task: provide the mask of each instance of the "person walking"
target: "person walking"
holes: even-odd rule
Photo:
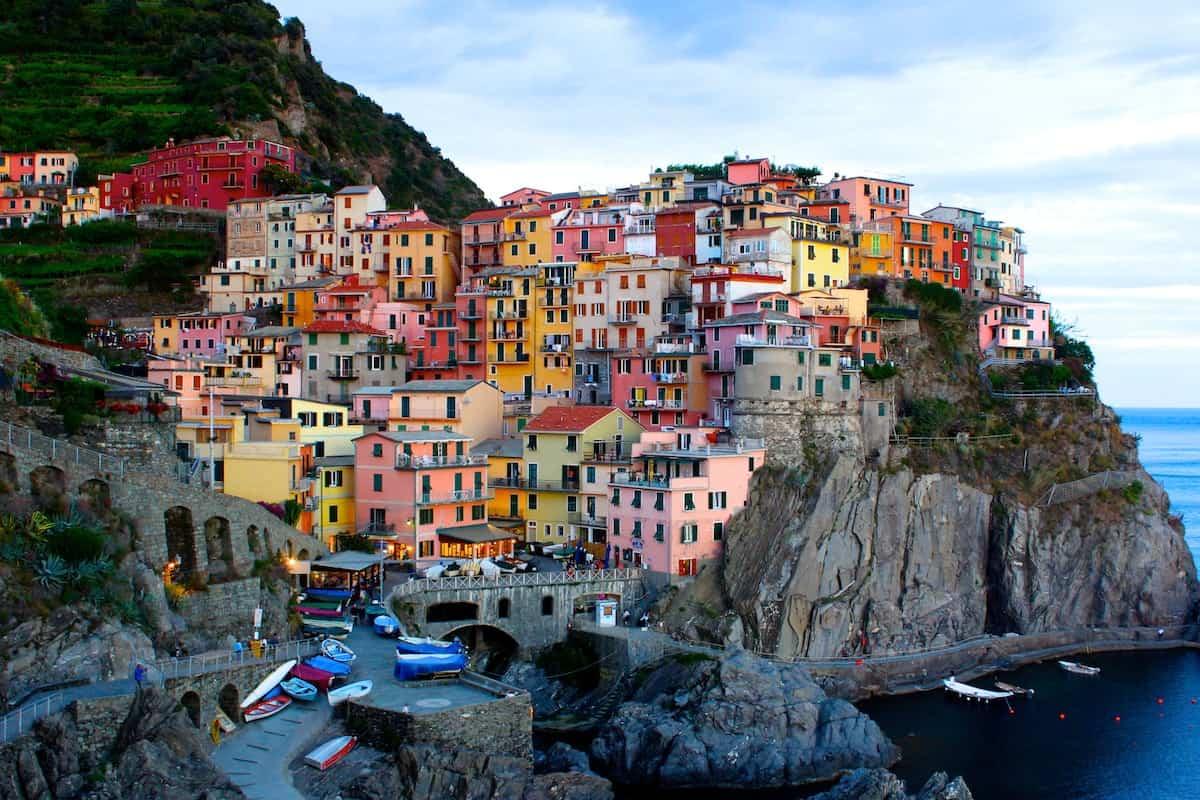
[[[136,686],[139,691],[142,689],[143,683],[146,677],[146,668],[141,663],[137,663],[134,670],[134,678]]]

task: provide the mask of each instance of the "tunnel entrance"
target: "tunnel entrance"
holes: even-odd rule
[[[488,625],[468,625],[456,629],[442,636],[443,640],[452,641],[457,637],[469,650],[469,669],[497,678],[502,676],[518,655],[520,648],[519,643],[508,633],[498,628]]]

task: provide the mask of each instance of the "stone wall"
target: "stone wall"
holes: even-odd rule
[[[252,629],[254,612],[260,602],[261,582],[257,577],[220,584],[211,584],[202,591],[191,592],[180,599],[177,610],[190,628],[200,628],[215,634],[230,634],[243,639]]]
[[[176,440],[175,422],[135,421],[122,421],[118,418],[105,420],[102,430],[103,437],[87,442],[87,446],[102,453],[126,459],[132,468],[146,470],[175,470],[174,459],[167,457],[174,453]]]
[[[501,696],[490,702],[457,707],[438,712],[415,714],[376,707],[367,699],[347,702],[346,729],[361,738],[364,743],[381,750],[394,751],[405,744],[426,744],[438,747],[475,750],[532,761],[532,708],[529,693],[511,689],[511,696]]]
[[[43,344],[18,337],[4,331],[0,331],[0,363],[10,367],[24,362],[32,356],[42,361],[62,364],[67,367],[76,369],[101,370],[102,366],[96,358],[85,352]]]
[[[132,704],[132,695],[87,699],[76,701],[67,711],[73,715],[78,736],[78,747],[92,765],[102,764],[115,743],[119,729],[129,714]]]

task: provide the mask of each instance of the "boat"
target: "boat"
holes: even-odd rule
[[[373,687],[373,682],[369,680],[365,680],[346,685],[332,690],[328,692],[327,697],[330,705],[337,705],[347,700],[360,698],[370,693]]]
[[[994,684],[997,689],[1010,692],[1015,695],[1020,695],[1030,697],[1034,696],[1035,690],[1021,687],[998,680],[994,680]]]
[[[943,685],[947,691],[970,700],[976,700],[984,702],[989,702],[993,700],[1005,699],[1010,697],[1014,694],[1009,691],[993,691],[980,688],[957,681],[953,675],[943,680]]]
[[[331,600],[312,598],[305,595],[300,595],[297,605],[328,610],[333,610],[342,611],[345,605],[345,600]]]
[[[344,628],[353,629],[353,620],[344,617],[332,618],[322,618],[302,616],[302,624],[307,627],[332,630]]]
[[[315,699],[317,692],[317,686],[297,677],[290,677],[282,682],[280,686],[286,694],[296,700],[309,701]]]
[[[322,654],[331,659],[340,663],[349,664],[353,663],[356,658],[356,654],[347,646],[339,642],[332,639],[327,639],[322,641],[320,647]]]
[[[1086,665],[1076,662],[1064,661],[1061,660],[1057,662],[1063,670],[1077,674],[1092,676],[1098,675],[1101,671],[1100,668]]]
[[[338,608],[323,608],[316,606],[305,604],[296,606],[294,610],[300,615],[310,617],[321,619],[343,619],[345,614]]]
[[[347,664],[333,660],[325,656],[317,655],[309,658],[305,660],[304,664],[308,665],[332,674],[336,676],[344,676],[350,673],[351,667]]]
[[[397,638],[396,650],[398,654],[454,654],[466,652],[466,647],[457,639],[450,641],[437,640],[427,637],[420,637],[402,636]]]
[[[335,764],[353,750],[358,740],[356,736],[339,736],[327,741],[310,751],[304,758],[305,763],[318,769],[324,771]]]
[[[297,663],[294,658],[279,665],[249,693],[240,705],[243,710],[247,709],[255,703],[261,700],[284,679]]]
[[[306,595],[316,599],[327,600],[344,600],[350,598],[352,594],[351,589],[327,588],[313,588],[311,587],[306,590]]]
[[[465,652],[443,654],[423,653],[398,653],[393,675],[397,680],[405,681],[442,675],[456,675],[467,667],[467,656]]]
[[[334,680],[337,676],[324,670],[304,664],[298,664],[290,671],[290,677],[301,680],[321,690],[328,691],[331,687]]]
[[[390,611],[385,604],[374,602],[366,606],[365,613],[367,618],[373,620],[377,617],[383,615],[389,615]]]
[[[383,636],[396,636],[399,632],[399,621],[393,617],[386,615],[381,615],[374,618],[373,626],[376,634]]]
[[[275,697],[258,701],[243,710],[243,716],[246,722],[251,722],[264,719],[278,713],[291,705],[292,699],[284,694]]]
[[[310,625],[308,619],[302,619],[302,632],[307,636],[314,637],[342,639],[347,637],[352,633],[353,627],[353,623],[348,623],[338,626],[322,626]]]

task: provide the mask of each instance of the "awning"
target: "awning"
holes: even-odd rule
[[[440,528],[436,531],[439,537],[466,543],[474,544],[515,539],[513,532],[503,530],[487,523],[481,523],[476,525]]]
[[[345,571],[356,572],[365,570],[378,565],[380,558],[376,555],[355,551],[340,551],[318,561],[312,561],[310,566],[312,571]]]

